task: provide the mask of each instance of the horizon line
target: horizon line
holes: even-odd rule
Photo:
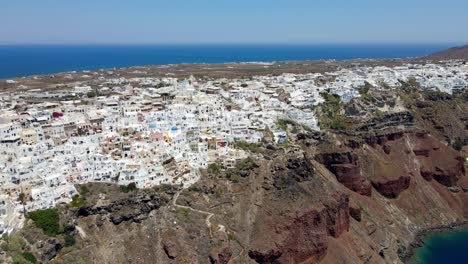
[[[154,43],[120,43],[116,42],[102,43],[80,42],[74,43],[60,43],[56,42],[46,43],[0,43],[0,46],[173,46],[193,46],[212,45],[227,46],[232,45],[232,46],[236,45],[240,46],[245,45],[253,45],[264,46],[268,45],[301,46],[331,45],[406,45],[452,45],[461,46],[468,45],[468,42],[306,42],[298,42],[294,43],[290,42],[213,42],[199,43],[195,42],[191,43],[186,43],[176,42],[172,43],[168,42]]]

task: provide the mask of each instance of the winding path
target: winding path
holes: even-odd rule
[[[183,189],[179,191],[174,195],[173,203],[172,201],[173,206],[180,208],[191,210],[191,211],[206,215],[207,215],[205,222],[208,228],[210,233],[210,237],[212,237],[211,227],[212,225],[210,220],[214,215],[213,213],[192,208],[192,207],[180,205],[177,204],[177,200],[179,197],[181,192],[185,190]]]

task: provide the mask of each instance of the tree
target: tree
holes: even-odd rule
[[[88,92],[87,95],[88,98],[92,98],[97,96],[97,92],[94,90],[92,90]]]
[[[26,215],[26,209],[25,207],[27,198],[26,200],[26,196],[24,192],[21,192],[18,197],[18,199],[22,205],[23,207],[23,214]]]

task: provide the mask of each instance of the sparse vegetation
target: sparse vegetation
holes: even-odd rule
[[[74,235],[69,233],[67,234],[66,234],[64,238],[65,242],[65,246],[68,247],[74,246],[76,244],[76,240]]]
[[[12,263],[17,264],[25,264],[38,263],[37,260],[32,253],[28,251],[24,251],[26,248],[26,243],[20,235],[16,234],[10,237],[6,235],[7,236],[2,236],[2,240],[0,244],[1,250],[10,256],[12,260]]]
[[[399,80],[401,87],[402,90],[406,93],[413,93],[417,91],[420,87],[420,85],[414,77],[410,77],[405,81]]]
[[[292,120],[288,119],[278,119],[276,123],[278,127],[279,128],[286,131],[289,124],[290,125],[294,127],[298,126],[298,123]]]
[[[235,183],[239,182],[241,178],[241,177],[245,177],[248,176],[250,170],[251,170],[258,167],[257,163],[253,159],[249,157],[238,162],[234,168],[226,170],[225,175],[225,177]]]
[[[184,222],[188,222],[189,218],[190,214],[189,216],[190,210],[186,208],[177,208],[176,215],[177,213],[177,218],[180,220]]]
[[[379,84],[380,87],[384,89],[389,90],[391,89],[391,86],[385,82],[384,81],[380,81]]]
[[[248,171],[252,169],[257,168],[258,166],[255,161],[255,160],[250,157],[247,158],[242,160],[236,165],[236,169],[239,170]]]
[[[34,211],[27,214],[27,218],[31,219],[37,227],[43,230],[46,235],[52,236],[56,236],[60,231],[60,226],[59,222],[60,218],[59,215],[58,210],[54,208],[55,209],[47,209]]]
[[[366,80],[363,86],[359,88],[359,93],[361,97],[362,100],[366,102],[374,102],[375,100],[369,92],[372,87],[373,89],[373,86],[368,82]]]
[[[452,144],[452,146],[455,150],[460,151],[461,151],[466,144],[465,143],[462,139],[458,138],[456,138]]]
[[[120,186],[120,190],[125,193],[127,193],[132,192],[137,190],[137,188],[136,184],[132,182],[127,185],[122,185]]]
[[[250,143],[243,141],[239,141],[235,143],[235,145],[236,147],[242,149],[242,150],[254,153],[258,153],[260,150],[261,144],[251,143]]]
[[[319,123],[322,128],[330,128],[336,130],[342,130],[346,129],[346,125],[347,117],[340,113],[341,109],[341,100],[339,96],[335,94],[331,94],[327,92],[322,92],[321,95],[325,101],[321,106],[322,115],[320,117],[320,121]]]
[[[89,193],[89,191],[88,187],[84,185],[80,185],[78,189],[79,193],[84,196]]]
[[[34,255],[30,252],[23,252],[22,255],[24,259],[31,263],[37,263],[37,260]]]
[[[91,90],[93,91],[90,91],[86,94],[88,98],[93,98],[97,96],[97,94],[96,90]]]
[[[213,163],[209,164],[207,169],[208,173],[215,176],[219,176],[219,175],[221,171],[221,167],[219,163]]]
[[[154,191],[159,192],[166,192],[176,189],[177,187],[173,185],[169,184],[159,184],[161,185],[154,186],[153,189]]]
[[[340,114],[336,115],[330,120],[329,125],[330,128],[336,130],[343,130],[347,127],[345,127],[345,123],[346,117],[343,115]]]
[[[296,122],[296,121],[289,119],[278,119],[276,123],[277,126],[282,130],[287,131],[288,126],[292,126],[291,132],[293,133],[297,133],[299,132],[298,129],[301,128],[307,131],[311,131],[311,128],[307,126]]]
[[[382,117],[384,114],[384,112],[379,109],[376,109],[374,113],[376,117]]]
[[[82,196],[78,195],[74,195],[72,198],[71,206],[77,208],[83,207],[86,203],[85,197],[84,199]]]
[[[373,87],[369,82],[365,81],[363,86],[359,88],[359,92],[361,95],[366,94],[368,94],[369,90]]]

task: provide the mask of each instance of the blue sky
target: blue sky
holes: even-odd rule
[[[0,0],[0,44],[108,44],[205,43],[272,43],[309,44],[332,43],[468,43],[468,0],[462,0],[319,0],[152,0]]]

